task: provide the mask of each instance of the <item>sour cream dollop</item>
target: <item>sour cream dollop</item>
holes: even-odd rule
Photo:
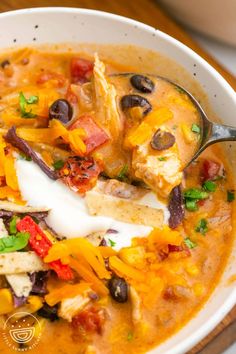
[[[130,245],[133,237],[143,237],[149,234],[153,227],[146,226],[121,222],[109,217],[95,216],[89,215],[84,199],[78,194],[69,189],[66,185],[59,181],[54,181],[47,177],[35,163],[19,159],[15,162],[19,186],[23,198],[31,207],[45,207],[50,209],[49,213],[46,219],[47,224],[59,235],[67,238],[84,237],[94,232],[105,231],[112,229],[118,232],[105,235],[106,240],[111,240],[115,243],[113,248],[117,250]],[[168,219],[168,211],[165,205],[159,202],[154,194],[150,192],[144,198],[140,199],[139,203],[157,208],[163,208],[165,221]]]

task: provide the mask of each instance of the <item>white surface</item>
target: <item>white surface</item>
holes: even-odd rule
[[[234,125],[236,106],[236,93],[214,69],[195,53],[184,45],[165,34],[141,23],[110,14],[88,10],[67,8],[41,8],[0,14],[0,47],[6,47],[14,45],[13,39],[17,39],[17,44],[31,44],[35,35],[35,25],[39,25],[37,36],[37,43],[48,43],[75,41],[106,43],[123,43],[140,45],[150,49],[158,51],[172,58],[193,75],[195,73],[198,80],[208,93],[209,100],[214,107],[217,114],[223,118],[226,123]],[[157,354],[184,354],[211,331],[223,318],[236,302],[236,288],[235,284],[228,285],[228,278],[234,274],[236,265],[236,258],[232,256],[236,253],[236,243],[231,257],[219,284],[204,308],[180,331],[155,349],[150,352]],[[181,70],[177,75],[181,83]],[[220,100],[215,98],[216,93]]]
[[[236,47],[231,46],[226,44],[222,42],[217,41],[211,38],[208,38],[202,35],[192,31],[188,31],[191,36],[207,51],[213,56],[227,69],[233,74],[236,76]],[[235,21],[235,28],[236,26],[236,19]]]

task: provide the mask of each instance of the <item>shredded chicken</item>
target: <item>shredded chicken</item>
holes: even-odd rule
[[[115,197],[126,199],[130,199],[134,200],[142,198],[148,191],[147,189],[141,188],[131,185],[127,183],[121,182],[115,179],[111,179],[104,181],[100,181],[97,185],[97,189],[105,193],[106,194],[111,195]]]
[[[166,198],[174,187],[180,184],[183,177],[181,161],[179,157],[178,150],[176,143],[170,148],[165,151],[163,155],[162,154],[163,159],[159,159],[159,155],[157,155],[155,151],[150,148],[150,140],[134,149],[133,153],[132,164],[133,169],[136,177],[141,179],[162,197]]]
[[[118,110],[116,102],[116,97],[117,95],[115,87],[110,83],[108,81],[105,75],[105,66],[103,62],[99,58],[97,54],[95,55],[94,74],[94,83],[96,102],[96,109],[98,122],[101,126],[106,128],[107,132],[110,133],[111,137],[115,140],[118,138],[121,130],[121,121]]]
[[[129,292],[130,290],[130,295],[132,307],[132,319],[134,324],[136,324],[143,320],[141,319],[143,318],[141,310],[141,300],[136,290],[131,286],[130,287]]]
[[[60,305],[59,312],[59,316],[70,322],[72,321],[72,318],[82,310],[84,309],[84,308],[91,300],[88,295],[88,290],[82,295],[78,295],[72,298],[69,298],[62,300]]]

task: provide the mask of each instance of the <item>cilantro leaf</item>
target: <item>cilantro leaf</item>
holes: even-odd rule
[[[17,232],[16,223],[18,219],[18,218],[17,216],[13,216],[9,224],[9,228],[10,234],[16,234]]]
[[[197,188],[191,188],[189,189],[184,191],[184,196],[185,198],[194,199],[200,200],[208,198],[208,193],[205,191],[201,189]]]
[[[216,183],[210,180],[206,181],[205,181],[203,185],[203,188],[207,191],[211,192],[215,192],[215,191],[217,187]]]
[[[196,247],[197,247],[197,243],[194,242],[189,238],[188,237],[184,239],[184,242],[186,246],[190,249],[192,249]]]
[[[63,167],[64,163],[64,161],[62,160],[57,160],[59,161],[55,161],[53,164],[54,169],[57,170],[61,169]]]
[[[166,161],[166,157],[159,157],[158,160],[161,161]]]
[[[116,242],[112,241],[114,240],[108,239],[109,242],[111,247],[114,247],[116,244]]]
[[[26,118],[35,118],[37,115],[33,113],[32,112],[32,108],[30,111],[26,111],[27,104],[28,105],[33,104],[38,102],[39,99],[38,96],[30,96],[27,100],[26,98],[23,93],[24,92],[20,92],[19,95],[19,101],[21,117]]]
[[[195,231],[202,234],[203,235],[205,235],[208,230],[208,226],[207,225],[208,223],[206,219],[203,219],[199,220],[199,221],[196,227],[195,226]]]
[[[134,335],[133,332],[129,331],[127,335],[127,340],[130,341],[132,340]]]
[[[188,211],[197,211],[198,209],[197,200],[186,199],[185,202],[185,206]]]
[[[235,191],[233,190],[228,190],[227,193],[227,201],[229,202],[233,202],[235,199]]]
[[[129,168],[129,167],[126,163],[122,168],[118,175],[117,174],[117,179],[122,182],[126,182],[128,180],[128,176],[127,176]]]
[[[197,134],[200,134],[201,130],[200,126],[196,124],[192,124],[191,130],[193,130],[191,131]]]
[[[27,246],[30,235],[28,232],[19,232],[15,235],[11,235],[0,239],[0,253],[5,253],[17,251],[22,249],[26,247]]]

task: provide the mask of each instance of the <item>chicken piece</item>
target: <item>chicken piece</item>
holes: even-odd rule
[[[97,190],[109,195],[120,198],[127,199],[137,200],[141,198],[146,194],[148,193],[148,190],[143,188],[137,187],[127,183],[118,181],[119,180],[113,179],[109,179],[105,181],[99,181],[97,185]]]
[[[103,62],[99,60],[98,54],[95,55],[94,74],[94,84],[96,101],[97,121],[103,128],[104,126],[106,130],[114,140],[118,139],[122,126],[116,102],[116,97],[117,95],[115,87],[110,83],[108,81],[105,75],[105,66]]]
[[[68,298],[61,301],[60,307],[58,312],[59,316],[70,322],[72,321],[72,318],[82,310],[84,309],[84,308],[91,300],[88,295],[88,292],[92,290],[86,290],[83,295],[78,295],[72,298]]]
[[[25,273],[21,273],[23,274],[16,274],[6,275],[6,278],[8,282],[13,290],[16,296],[20,297],[25,296],[23,297],[28,297],[32,289],[32,283],[29,276]]]
[[[170,193],[173,188],[181,183],[183,176],[181,160],[180,161],[178,150],[176,143],[171,147],[161,152],[161,156],[159,151],[157,152],[151,148],[150,143],[150,139],[144,143],[138,146],[133,150],[132,165],[136,177],[142,180],[159,195],[164,198],[168,197]]]
[[[129,292],[130,292],[130,296],[132,307],[132,318],[134,325],[135,325],[141,322],[143,318],[141,310],[141,300],[136,290],[131,286],[130,285]]]

